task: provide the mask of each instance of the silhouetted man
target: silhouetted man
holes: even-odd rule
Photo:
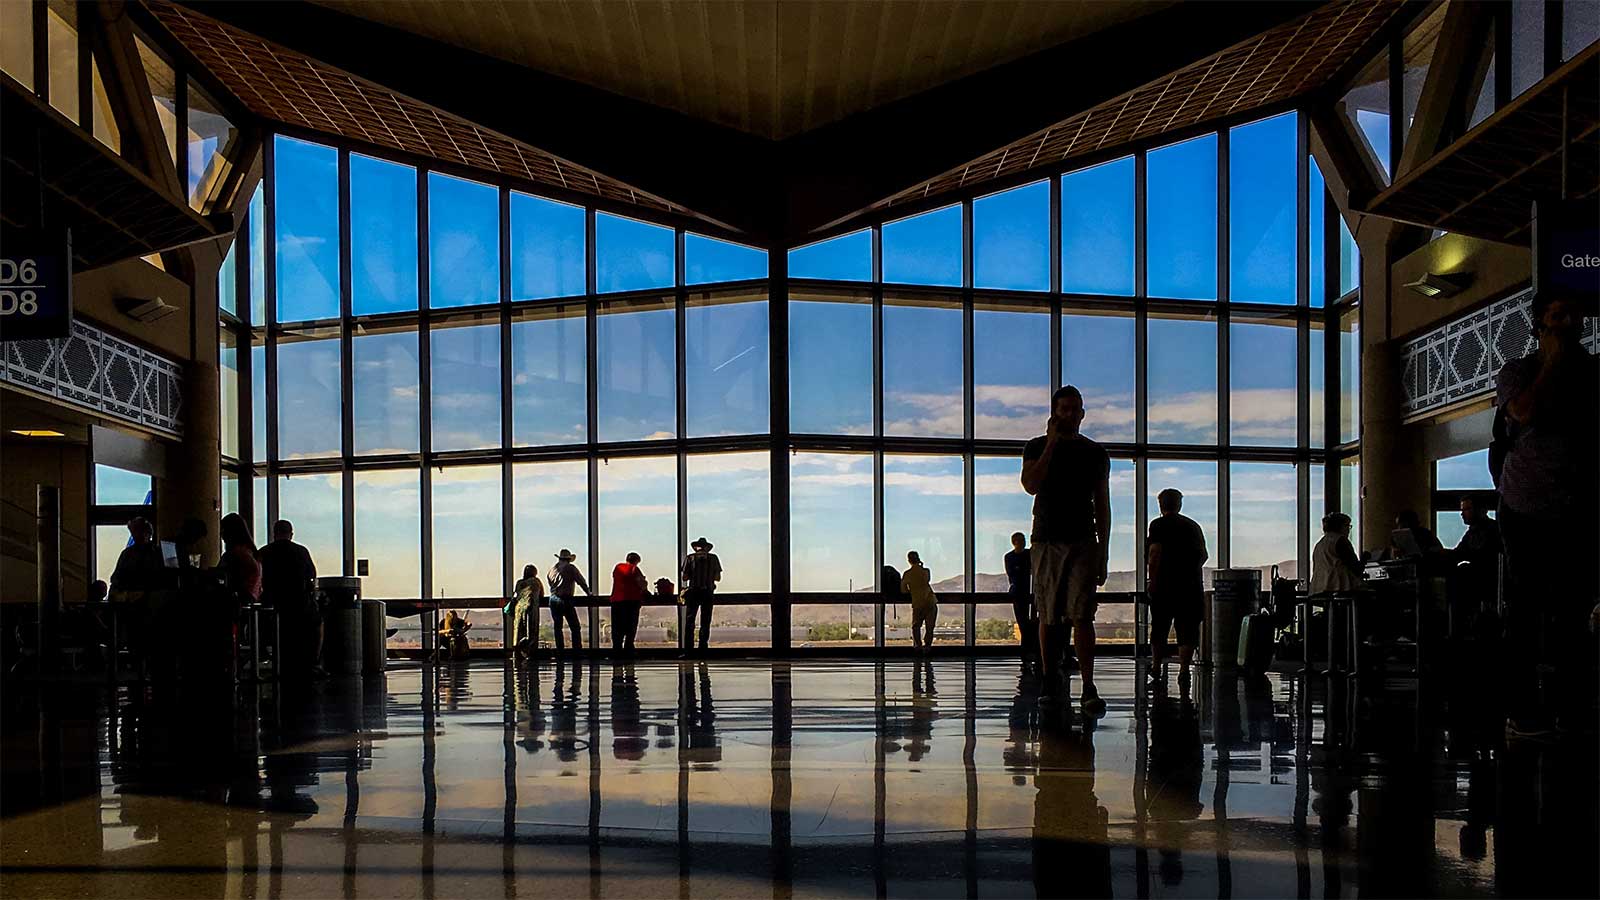
[[[322,614],[315,595],[317,571],[308,549],[293,541],[293,524],[287,520],[278,520],[273,527],[273,540],[258,552],[262,570],[262,598],[272,606],[279,618],[279,633],[285,645],[278,650],[285,657],[283,671],[287,674],[322,674],[320,663],[323,635]]]
[[[698,645],[701,652],[707,649],[712,613],[712,603],[715,589],[722,576],[722,569],[719,558],[711,552],[713,545],[703,537],[691,543],[692,553],[685,559],[680,574],[683,587],[685,622],[683,637],[683,647],[685,651],[693,650],[696,616],[700,616]]]
[[[1024,674],[1037,665],[1038,641],[1038,621],[1033,609],[1030,553],[1026,546],[1026,536],[1021,532],[1016,532],[1011,535],[1012,550],[1004,556],[1004,566],[1008,581],[1008,594],[1011,600],[1019,631],[1020,652]]]
[[[1156,496],[1161,515],[1150,523],[1147,544],[1147,573],[1152,625],[1152,680],[1165,680],[1160,671],[1166,660],[1168,628],[1175,628],[1180,662],[1180,683],[1187,680],[1194,650],[1198,643],[1203,606],[1203,566],[1209,556],[1203,532],[1194,520],[1181,514],[1183,495],[1175,488],[1167,488]]]
[[[135,517],[127,523],[131,543],[122,550],[110,579],[110,587],[117,591],[147,591],[159,589],[164,583],[164,562],[160,549],[154,541],[154,529],[150,522],[142,517]]]

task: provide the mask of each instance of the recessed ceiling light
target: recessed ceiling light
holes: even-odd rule
[[[61,437],[65,437],[64,433],[58,431],[46,429],[13,429],[11,433],[21,436],[28,437],[50,438]]]

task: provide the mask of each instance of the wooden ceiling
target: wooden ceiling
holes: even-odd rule
[[[766,138],[786,138],[1174,5],[1174,0],[848,0],[474,0],[314,0],[325,7]]]

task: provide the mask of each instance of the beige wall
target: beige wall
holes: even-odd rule
[[[91,321],[112,333],[153,349],[178,361],[188,360],[191,356],[190,330],[191,290],[183,281],[137,258],[75,275],[73,282],[74,315]],[[158,297],[175,308],[176,312],[153,324],[140,323],[118,311],[114,302],[120,297],[147,299]]]
[[[1396,286],[1397,298],[1391,313],[1393,335],[1402,338],[1410,338],[1486,303],[1526,286],[1531,279],[1531,252],[1529,248],[1448,233],[1397,260],[1391,269],[1391,281]],[[1460,275],[1472,279],[1462,293],[1447,299],[1428,299],[1401,287],[1431,272],[1435,274]]]
[[[76,602],[85,599],[90,578],[88,507],[88,448],[81,444],[60,444],[11,440],[3,443],[3,463],[0,467],[0,601],[32,604],[37,602],[37,568],[36,485],[45,484],[62,488],[62,511],[63,601]]]

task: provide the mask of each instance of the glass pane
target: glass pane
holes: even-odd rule
[[[417,309],[418,302],[417,179],[415,169],[354,153],[350,154],[352,309],[355,316]]]
[[[1298,579],[1298,482],[1295,464],[1289,463],[1249,463],[1235,462],[1230,464],[1230,567],[1263,569],[1263,587],[1270,585],[1270,566],[1279,565],[1281,577]],[[1320,534],[1320,521],[1313,533]]]
[[[978,457],[974,459],[975,591],[987,593],[1003,593],[1010,589],[1003,558],[1012,548],[1010,537],[1013,532],[1030,533],[1032,498],[1020,489],[1021,456],[1004,457]],[[975,611],[976,630],[975,639],[978,643],[1017,645],[1015,614],[1009,602],[977,604]]]
[[[788,251],[788,276],[793,279],[801,278],[864,281],[872,281],[872,240],[870,228],[848,234]]]
[[[675,237],[672,229],[605,213],[596,213],[597,290],[601,293],[667,287],[675,283]]]
[[[974,200],[973,205],[974,285],[980,288],[1043,291],[1049,290],[1049,182],[1043,181]]]
[[[1147,494],[1145,500],[1146,514],[1153,519],[1160,514],[1157,499],[1160,492],[1168,488],[1176,488],[1183,496],[1181,513],[1200,524],[1210,558],[1203,568],[1208,571],[1217,566],[1219,555],[1217,462],[1213,461],[1182,461],[1153,459],[1148,462]],[[1209,590],[1211,581],[1209,573],[1203,581]],[[1144,528],[1148,534],[1148,522]]]
[[[282,323],[339,316],[339,202],[336,149],[280,136],[275,138],[275,223],[277,320]]]
[[[136,35],[135,39],[141,61],[151,92],[157,118],[161,125],[169,157],[176,172],[178,125],[177,121],[176,76],[173,69],[142,36]]]
[[[96,56],[91,58],[91,84],[92,92],[93,134],[114,152],[121,153],[121,138],[111,101],[105,89],[100,58]]]
[[[886,297],[883,306],[883,404],[884,434],[935,437],[961,437],[964,433],[964,387],[963,318],[959,302]]]
[[[1147,288],[1149,296],[1187,299],[1216,300],[1217,287],[1217,137],[1211,134],[1152,151],[1147,156]]]
[[[490,599],[503,597],[501,468],[498,464],[446,468],[435,471],[432,478],[433,599]]]
[[[204,212],[215,197],[231,164],[230,156],[236,152],[235,143],[239,135],[233,124],[224,117],[220,108],[191,80],[188,89],[187,158],[188,195],[191,207]]]
[[[545,579],[560,550],[568,549],[579,557],[574,563],[595,588],[596,569],[591,560],[584,559],[588,551],[588,463],[582,460],[514,464],[512,468],[513,489],[513,583],[522,577],[523,566],[532,564],[537,570],[539,578]]]
[[[1327,195],[1324,179],[1313,157],[1307,157],[1309,188],[1307,221],[1308,239],[1308,283],[1309,305],[1314,308],[1322,308],[1327,301],[1326,254],[1326,236],[1324,227],[1325,207]]]
[[[1359,308],[1345,310],[1340,319],[1339,351],[1340,359],[1340,442],[1358,441],[1360,422],[1360,359],[1361,349]]]
[[[1310,335],[1307,371],[1309,379],[1309,429],[1310,447],[1319,449],[1327,446],[1326,397],[1326,329],[1321,318],[1313,317],[1310,322]]]
[[[1589,45],[1600,39],[1600,4],[1592,3],[1566,3],[1562,10],[1562,61],[1569,60]]]
[[[364,599],[415,599],[421,597],[421,529],[420,478],[417,469],[359,471],[354,473],[354,533],[356,558],[368,560],[369,574],[362,578],[362,594]]]
[[[264,184],[258,184],[248,207],[248,229],[250,292],[250,323],[261,326],[266,323],[265,306],[265,256],[266,252],[264,204]]]
[[[1147,420],[1148,440],[1153,443],[1210,444],[1216,443],[1218,402],[1216,352],[1216,322],[1209,319],[1170,318],[1152,315],[1148,320],[1148,399]]]
[[[1511,41],[1510,96],[1515,98],[1542,79],[1544,74],[1544,45],[1545,13],[1544,4],[1540,2],[1528,2],[1509,3]],[[1563,4],[1563,8],[1587,5],[1583,3]]]
[[[267,493],[268,481],[266,477],[258,473],[252,480],[253,512],[252,535],[267,535],[267,525],[266,525],[268,510]]]
[[[908,568],[907,551],[917,551],[928,570],[935,594],[957,594],[966,591],[964,539],[964,461],[958,456],[904,455],[884,455],[884,564],[902,572]],[[908,598],[885,597],[885,643],[911,644],[911,609]],[[941,604],[935,630],[935,640],[961,640],[964,634],[964,607],[952,596]]]
[[[343,572],[343,524],[342,474],[335,472],[278,477],[279,508],[278,518],[290,521],[294,530],[294,540],[307,548],[320,575],[337,575]],[[259,545],[264,545],[271,537],[264,527],[257,539]]]
[[[1135,293],[1135,159],[1130,156],[1062,176],[1061,222],[1061,279],[1063,292],[1131,296]]]
[[[1491,491],[1495,489],[1488,467],[1488,452],[1486,448],[1438,460],[1435,465],[1435,489],[1440,490],[1478,490]]]
[[[1322,519],[1328,509],[1327,498],[1326,467],[1321,463],[1308,463],[1309,493],[1309,506],[1307,514],[1310,524],[1310,534],[1313,547],[1322,535],[1321,525]],[[1308,580],[1311,574],[1307,560],[1307,569],[1297,575],[1297,580]]]
[[[114,525],[94,525],[95,557],[95,579],[107,582],[108,586],[122,551],[131,545],[132,538],[124,523]],[[7,3],[2,6],[15,5]]]
[[[79,122],[79,66],[76,4],[62,0],[50,0],[48,6],[47,29],[47,57],[49,64],[49,103],[75,123]]]
[[[429,306],[436,309],[492,303],[499,301],[499,192],[492,186],[430,172],[428,182],[429,228]]]
[[[882,225],[883,280],[887,282],[913,284],[960,286],[963,282],[962,241],[962,214],[960,204]]]
[[[771,590],[771,543],[770,454],[766,451],[754,452],[688,455],[687,460],[687,542],[704,536],[711,542],[724,570],[718,591],[758,593]],[[767,609],[762,609],[759,617],[770,623]],[[740,616],[757,609],[751,607],[740,611]],[[664,571],[660,574],[673,579],[674,574]]]
[[[1086,413],[1081,429],[1085,435],[1103,442],[1135,442],[1136,412],[1135,321],[1132,314],[1067,314],[1062,316],[1061,332],[1063,382],[1078,387],[1083,397]]]
[[[278,417],[277,422],[278,460],[339,456],[341,451],[341,378],[339,341],[333,338],[289,342],[281,341],[277,346],[277,385]]]
[[[1298,442],[1298,406],[1297,323],[1292,319],[1235,320],[1230,326],[1230,442],[1236,446],[1295,446]]]
[[[95,464],[95,503],[99,505],[148,505],[153,503],[153,479],[150,475],[126,470],[102,464]]]
[[[0,4],[0,69],[31,91],[34,87],[33,6],[31,2]]]
[[[431,404],[432,448],[436,451],[477,449],[501,446],[500,403],[500,332],[498,324],[467,324],[433,329],[431,333]]]
[[[791,528],[791,586],[795,592],[869,592],[875,589],[873,534],[873,456],[866,454],[795,452],[790,457]]]
[[[869,298],[840,297],[847,302],[827,302],[792,296],[789,303],[790,378],[790,431],[799,434],[871,434],[873,429],[873,316]]]
[[[1390,156],[1390,93],[1388,77],[1388,52],[1383,52],[1371,61],[1356,78],[1354,84],[1336,106],[1351,128],[1357,144],[1365,150],[1376,167],[1381,181],[1387,183],[1392,172]]]
[[[221,507],[220,512],[222,516],[241,512],[240,499],[240,479],[238,475],[232,472],[225,470],[221,473],[220,498]]]
[[[217,282],[218,304],[220,310],[235,316],[239,316],[237,290],[237,251],[240,242],[236,240],[230,244],[218,271]]]
[[[689,437],[765,433],[768,429],[770,400],[768,338],[768,306],[765,294],[707,294],[690,296],[685,311],[686,351],[686,428]]]
[[[220,429],[219,448],[222,456],[234,459],[239,458],[240,415],[239,339],[237,335],[226,329],[219,329],[219,354]]]
[[[641,556],[640,568],[652,583],[663,576],[676,582],[678,573],[677,462],[673,456],[603,459],[599,467],[599,536],[600,558],[592,567],[595,574],[591,582],[597,593],[608,597],[612,588],[611,570],[632,551]]]
[[[676,363],[675,302],[669,298],[629,301],[611,301],[600,304],[598,323],[598,439],[603,442],[670,439],[676,436]]]
[[[512,301],[581,295],[586,292],[586,257],[585,213],[584,208],[512,191],[510,201],[511,297]]]
[[[761,249],[690,233],[685,233],[685,284],[693,284],[766,278],[768,274],[767,253]]]
[[[1233,301],[1294,305],[1297,299],[1298,267],[1296,214],[1297,170],[1297,117],[1291,112],[1230,130],[1230,219],[1230,296]]]
[[[1108,555],[1108,580],[1102,591],[1126,593],[1144,589],[1138,584],[1136,563],[1138,535],[1143,528],[1137,495],[1136,465],[1133,460],[1112,458],[1108,481],[1112,523],[1111,544]],[[1130,622],[1132,609],[1127,608]]]
[[[512,324],[512,394],[513,444],[520,446],[575,444],[587,441],[587,416],[586,323],[584,306],[577,304],[518,311]]]
[[[1360,525],[1361,507],[1360,498],[1361,494],[1360,467],[1359,457],[1349,457],[1341,461],[1340,484],[1340,510],[1352,518],[1352,539],[1360,551],[1362,542]]]
[[[251,353],[251,361],[252,447],[252,460],[258,463],[265,462],[267,458],[266,422],[267,416],[265,365],[265,348],[258,338],[252,340]]]
[[[1468,122],[1469,130],[1492,115],[1496,107],[1496,55],[1488,51],[1487,62],[1483,64],[1482,74],[1477,93],[1472,101]],[[1493,47],[1492,39],[1488,46]]]
[[[1450,549],[1456,549],[1467,532],[1467,525],[1463,520],[1458,508],[1446,511],[1442,510],[1436,512],[1434,517],[1435,525],[1434,533],[1444,547]],[[1490,519],[1497,519],[1496,511],[1488,510],[1485,514]]]
[[[1360,252],[1345,220],[1340,216],[1337,220],[1340,234],[1339,251],[1339,296],[1343,296],[1357,289],[1360,283]]]
[[[981,306],[973,314],[974,436],[979,439],[1026,439],[1042,433],[1049,415],[1050,379],[1050,312],[1048,308]]]
[[[417,453],[420,433],[418,334],[412,331],[399,332],[358,334],[352,339],[353,369],[353,452],[357,454]]]

